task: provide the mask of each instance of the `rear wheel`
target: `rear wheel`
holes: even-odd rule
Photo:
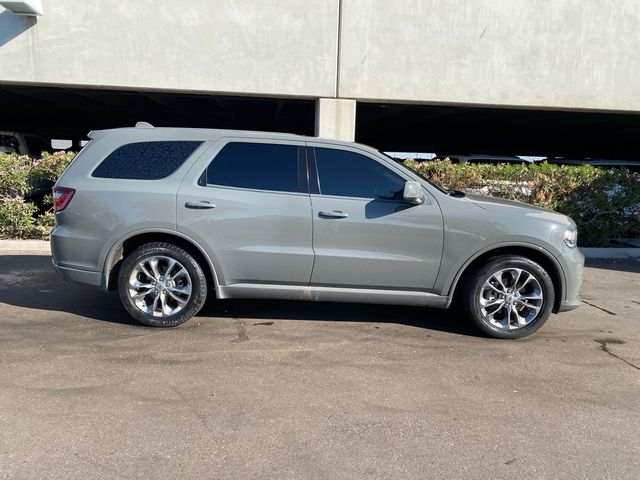
[[[118,286],[120,298],[125,308],[132,317],[146,325],[160,327],[172,327],[182,324],[196,314],[202,307],[206,299],[207,291],[206,279],[203,270],[196,260],[185,250],[169,243],[150,243],[137,248],[125,259],[119,271]]]
[[[535,332],[545,323],[551,312],[554,303],[555,295],[553,283],[549,275],[540,265],[525,257],[513,255],[505,255],[491,258],[487,264],[467,281],[463,306],[466,314],[480,330],[489,335],[498,338],[522,338]]]

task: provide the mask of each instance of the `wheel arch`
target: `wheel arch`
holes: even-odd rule
[[[113,290],[117,288],[117,277],[120,266],[124,258],[132,251],[136,248],[144,244],[154,242],[162,242],[171,243],[189,252],[201,265],[203,269],[208,283],[213,286],[219,299],[219,279],[214,265],[211,259],[204,249],[195,241],[191,238],[178,232],[174,231],[158,229],[133,232],[118,241],[111,249],[105,260],[105,267],[103,270],[103,285],[105,290]]]
[[[557,314],[564,296],[565,288],[565,280],[563,271],[561,266],[555,257],[548,251],[536,245],[526,244],[510,244],[494,247],[477,253],[472,257],[460,268],[448,290],[450,294],[449,304],[455,301],[462,293],[463,285],[468,277],[479,270],[491,258],[500,255],[505,255],[509,254],[523,256],[539,264],[547,271],[553,283],[555,292],[555,298],[552,311]]]

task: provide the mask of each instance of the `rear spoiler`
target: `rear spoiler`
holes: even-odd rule
[[[105,130],[93,130],[88,133],[88,138],[92,139],[96,139],[104,134]],[[135,128],[154,128],[154,126],[147,122],[141,121],[140,121],[135,124]]]

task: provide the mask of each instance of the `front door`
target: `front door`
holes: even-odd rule
[[[242,283],[308,285],[313,264],[311,207],[307,187],[307,176],[303,142],[271,141],[236,139],[224,139],[214,146],[190,171],[182,182],[177,198],[177,211],[178,229],[202,244],[213,261],[221,285],[229,285]]]
[[[435,283],[441,259],[443,243],[443,225],[441,211],[434,199],[426,193],[427,199],[423,205],[411,205],[402,200],[404,182],[411,179],[401,170],[366,152],[351,147],[327,148],[309,143],[311,199],[313,215],[313,244],[315,259],[310,285],[342,287],[428,291]]]

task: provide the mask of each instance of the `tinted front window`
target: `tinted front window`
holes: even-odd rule
[[[290,192],[298,192],[298,147],[293,145],[285,145],[258,143],[233,142],[225,145],[212,161],[207,170],[207,184],[251,189]]]
[[[118,148],[105,158],[101,164],[93,171],[92,176],[102,178],[154,180],[167,177],[180,167],[202,142],[195,141],[159,141],[155,142],[141,142],[124,145]]]
[[[324,148],[315,148],[316,161],[320,186],[320,193],[324,195],[387,199],[402,199],[405,181],[399,176],[380,163],[363,155],[347,151]]]

